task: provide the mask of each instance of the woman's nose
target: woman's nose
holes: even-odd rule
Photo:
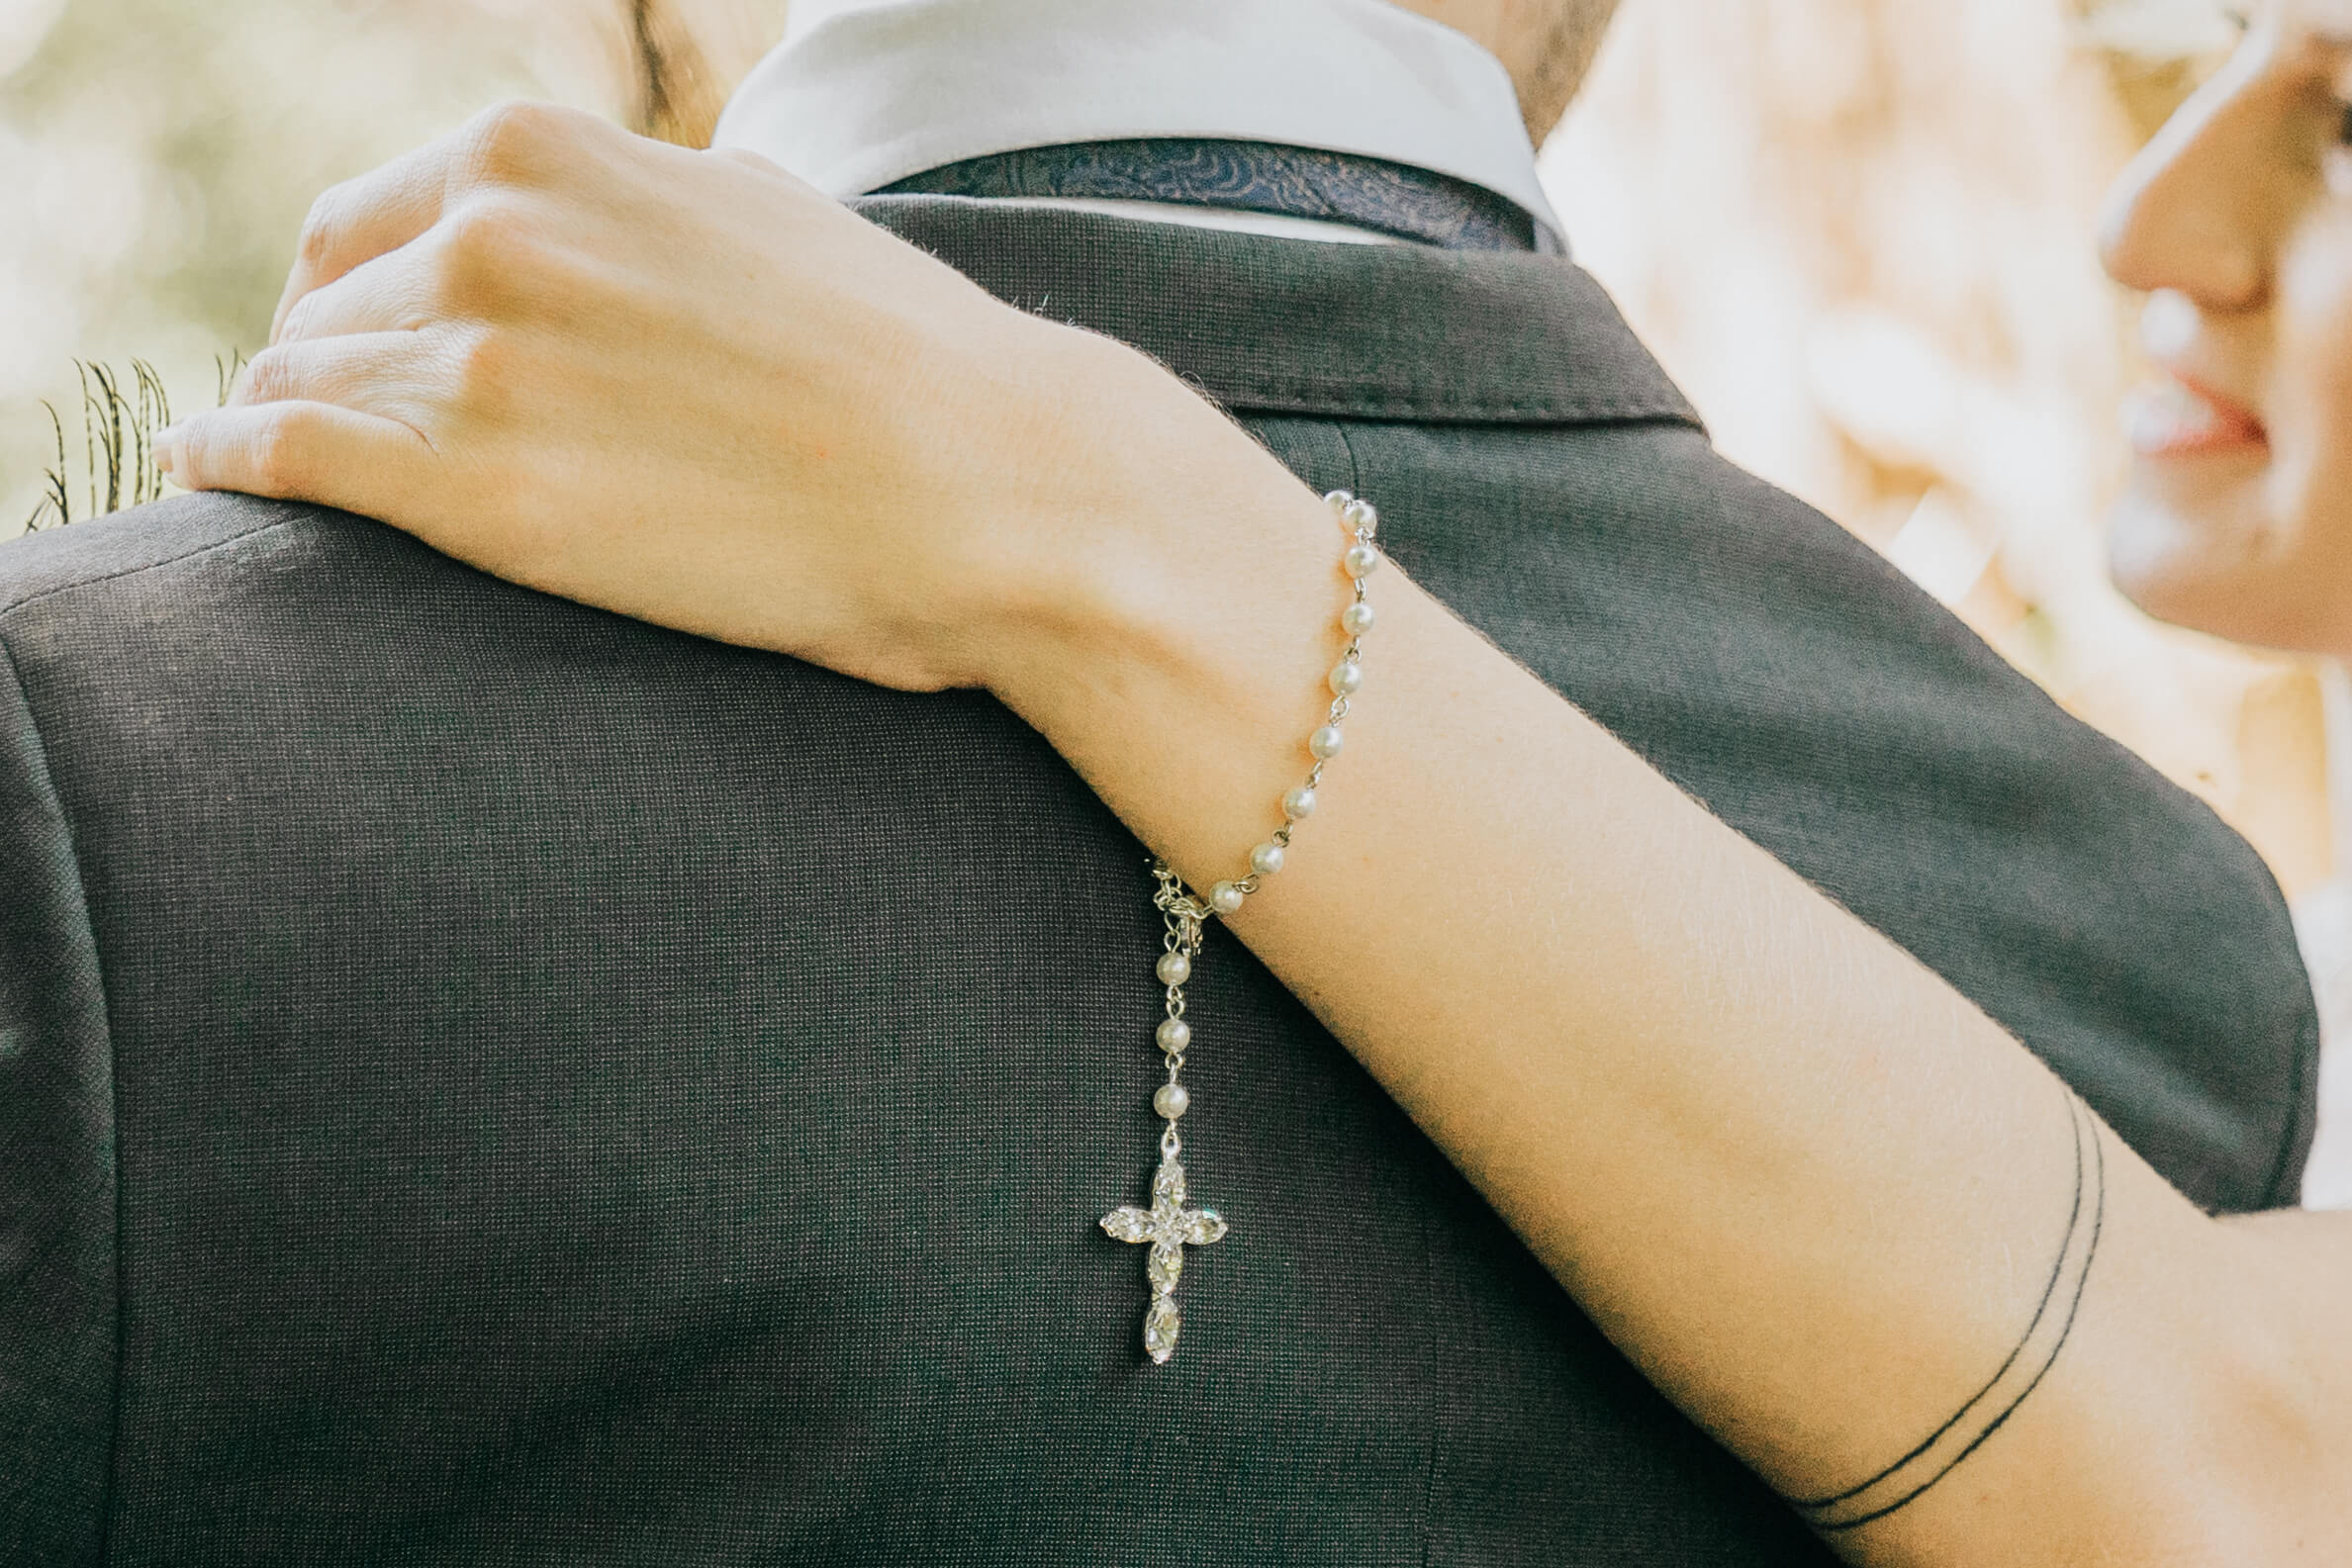
[[[2275,204],[2266,158],[2265,96],[2259,83],[2235,62],[2190,98],[2128,165],[2110,195],[2099,243],[2105,269],[2118,282],[2137,291],[2177,290],[2209,310],[2247,310],[2262,304],[2269,288]]]

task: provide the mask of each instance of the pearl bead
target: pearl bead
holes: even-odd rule
[[[1343,557],[1343,566],[1349,576],[1360,579],[1367,576],[1376,569],[1380,561],[1380,556],[1377,550],[1369,544],[1360,543],[1346,551]]]
[[[1342,509],[1341,516],[1352,528],[1377,527],[1377,511],[1370,503],[1361,500],[1351,500]]]
[[[1156,1032],[1156,1040],[1160,1049],[1169,1054],[1179,1054],[1187,1048],[1190,1037],[1190,1028],[1182,1019],[1169,1018],[1161,1023]]]
[[[1359,601],[1349,605],[1341,617],[1341,626],[1352,636],[1359,636],[1371,629],[1375,618],[1369,602]]]
[[[1179,1084],[1169,1083],[1156,1090],[1152,1103],[1156,1112],[1165,1119],[1173,1121],[1182,1117],[1188,1109],[1189,1101],[1188,1091]]]
[[[1256,846],[1250,854],[1250,863],[1255,873],[1269,876],[1278,873],[1283,867],[1285,855],[1281,846],[1270,841]]]
[[[1356,500],[1351,493],[1345,490],[1336,489],[1326,493],[1323,499],[1335,513],[1343,513],[1346,507]]]
[[[1190,964],[1186,955],[1179,951],[1171,951],[1163,955],[1156,967],[1157,975],[1165,985],[1174,986],[1183,984],[1190,976]]]
[[[1360,664],[1353,660],[1342,660],[1332,671],[1329,678],[1329,686],[1334,694],[1343,697],[1354,694],[1363,685],[1363,673]]]
[[[1315,791],[1311,788],[1300,786],[1287,791],[1282,799],[1282,808],[1286,818],[1293,821],[1303,819],[1311,815],[1317,804]]]
[[[1212,908],[1219,914],[1229,915],[1239,910],[1243,905],[1246,895],[1238,885],[1231,881],[1220,881],[1212,887],[1209,900]]]
[[[1310,753],[1319,760],[1328,760],[1337,756],[1342,749],[1344,739],[1340,726],[1327,724],[1316,729],[1307,741]]]

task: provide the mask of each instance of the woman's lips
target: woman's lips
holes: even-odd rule
[[[2135,392],[2127,404],[2125,424],[2130,445],[2140,456],[2152,458],[2177,457],[2258,449],[2267,446],[2267,432],[2252,413],[2187,378],[2171,372]]]

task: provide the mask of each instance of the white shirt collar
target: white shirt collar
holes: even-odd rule
[[[1282,143],[1376,157],[1447,174],[1504,195],[1557,232],[1508,76],[1497,58],[1459,33],[1381,0],[795,0],[785,41],[750,72],[721,117],[712,145],[757,151],[840,199],[951,162],[1030,146],[1156,137],[1228,138]]]

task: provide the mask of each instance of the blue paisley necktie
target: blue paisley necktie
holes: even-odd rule
[[[1179,138],[1144,138],[1032,147],[978,157],[937,167],[894,182],[876,194],[927,194],[1005,199],[1070,198],[1196,205],[1341,223],[1419,242],[1450,248],[1534,250],[1557,255],[1564,249],[1557,237],[1515,203],[1485,188],[1443,174],[1371,157],[1257,141]]]

